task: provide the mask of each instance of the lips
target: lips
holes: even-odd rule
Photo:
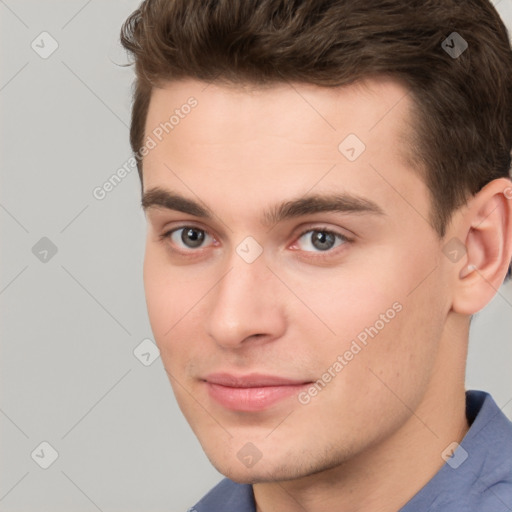
[[[226,373],[218,373],[209,375],[203,379],[205,383],[210,397],[222,406],[231,410],[250,412],[262,411],[283,400],[298,394],[304,388],[311,384],[311,381],[289,379],[277,376],[265,375],[255,373],[243,376],[237,376]]]

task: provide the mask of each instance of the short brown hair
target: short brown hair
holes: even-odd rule
[[[493,179],[510,176],[512,139],[512,53],[507,30],[492,4],[485,0],[408,0],[252,0],[145,0],[126,20],[121,30],[121,43],[135,58],[136,78],[130,136],[131,147],[136,154],[144,143],[144,130],[152,87],[170,81],[189,78],[212,82],[267,84],[290,81],[329,87],[347,85],[360,79],[385,74],[407,85],[413,98],[415,127],[411,135],[410,160],[419,168],[432,196],[431,223],[442,238],[454,210]],[[457,56],[444,50],[455,46],[454,38],[458,43],[467,44],[467,49]],[[137,165],[142,185],[142,162],[139,158]]]

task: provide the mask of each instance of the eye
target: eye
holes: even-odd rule
[[[161,236],[161,238],[170,240],[172,244],[177,246],[180,249],[193,249],[200,248],[206,240],[213,240],[213,237],[204,230],[191,226],[187,226],[169,231]]]
[[[329,230],[321,229],[311,229],[301,234],[296,243],[296,245],[302,250],[309,252],[317,252],[315,251],[325,252],[335,248],[349,241],[344,235]]]

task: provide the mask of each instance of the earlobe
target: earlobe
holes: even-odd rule
[[[456,287],[454,291],[453,310],[459,313],[471,315],[483,309],[492,299],[503,282],[508,270],[512,256],[512,193],[512,182],[504,178],[500,178],[489,183],[468,202],[468,206],[462,218],[460,235],[466,248],[466,256],[463,267],[459,270]]]

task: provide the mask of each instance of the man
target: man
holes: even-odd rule
[[[491,4],[485,1],[304,0],[147,0],[126,20],[121,36],[124,47],[134,55],[137,75],[130,140],[138,163],[148,227],[144,272],[146,298],[152,330],[179,405],[213,465],[227,477],[191,509],[198,512],[451,511],[505,512],[512,509],[512,426],[488,394],[463,388],[470,317],[486,306],[504,280],[512,255],[512,184],[510,177],[512,137],[512,53],[506,30]]]

